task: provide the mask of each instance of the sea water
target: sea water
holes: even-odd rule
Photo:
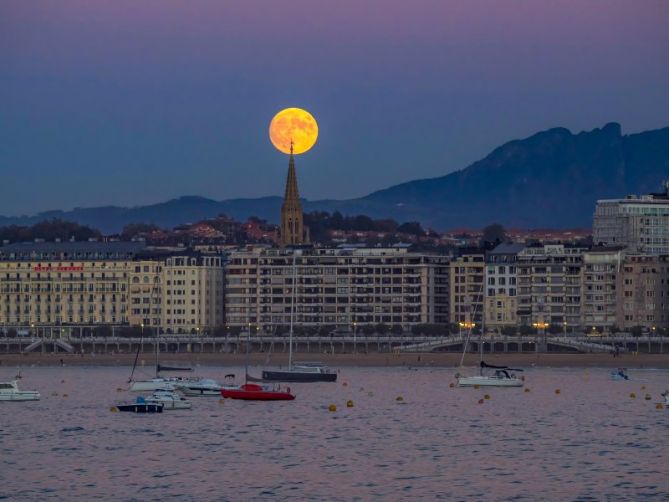
[[[111,405],[137,397],[126,390],[129,367],[23,367],[20,388],[40,390],[41,402],[0,402],[0,497],[15,500],[284,500],[290,497],[295,500],[597,500],[666,499],[669,489],[669,410],[655,408],[669,384],[669,371],[630,370],[630,381],[611,381],[609,369],[534,369],[525,372],[526,388],[451,388],[456,370],[444,368],[341,368],[338,383],[289,384],[298,397],[292,402],[250,402],[192,397],[193,409],[148,415],[110,412]],[[244,374],[241,368],[199,367],[198,374],[219,379],[229,373]],[[1,367],[0,380],[10,380],[16,369]]]

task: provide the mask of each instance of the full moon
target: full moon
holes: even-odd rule
[[[270,139],[273,145],[280,151],[284,153],[290,153],[291,139],[293,143],[293,154],[301,154],[312,148],[316,141],[318,136],[318,126],[316,121],[312,115],[305,110],[298,108],[286,108],[275,115],[270,123],[269,130]]]

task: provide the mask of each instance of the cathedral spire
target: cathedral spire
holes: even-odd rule
[[[299,195],[293,150],[293,142],[291,138],[288,172],[285,189],[284,199],[281,210],[281,242],[283,246],[300,244],[304,244],[307,240],[304,233],[302,208]]]

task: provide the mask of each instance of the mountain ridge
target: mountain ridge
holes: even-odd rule
[[[621,198],[630,193],[646,193],[658,189],[663,179],[669,175],[669,127],[627,135],[623,135],[621,125],[612,121],[600,128],[574,133],[563,127],[550,128],[522,139],[515,139],[500,145],[483,158],[462,169],[443,176],[413,180],[375,191],[363,197],[351,199],[303,200],[303,210],[339,211],[346,215],[364,214],[376,218],[393,218],[399,221],[419,221],[426,226],[441,230],[457,227],[482,227],[491,222],[499,222],[507,226],[531,228],[544,227],[560,228],[589,226],[597,198]],[[282,198],[278,196],[227,199],[220,201],[195,195],[187,195],[155,204],[131,207],[107,206],[46,211],[33,216],[9,217],[0,216],[0,226],[15,224],[28,225],[51,218],[59,218],[95,227],[106,233],[117,233],[128,223],[152,223],[166,228],[223,214],[242,220],[254,215],[276,223],[279,217]]]

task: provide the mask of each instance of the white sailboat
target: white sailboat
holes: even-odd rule
[[[481,338],[479,342],[479,375],[469,376],[463,376],[456,374],[458,382],[458,386],[463,387],[522,387],[524,384],[524,380],[516,377],[515,372],[522,372],[522,369],[491,365],[485,363],[483,359],[483,337],[485,333],[485,315],[482,316]],[[464,346],[460,366],[462,367],[468,344],[474,324],[471,323]],[[484,281],[481,287],[480,295],[483,294]]]
[[[166,367],[159,364],[159,345],[158,334],[156,330],[155,345],[155,367],[156,375],[154,378],[142,380],[133,380],[141,347],[141,341],[138,348],[130,377],[128,381],[130,384],[129,390],[133,392],[142,392],[162,390],[174,390],[183,385],[196,384],[203,379],[197,377],[163,376],[159,375],[161,371],[192,371],[191,368]]]

